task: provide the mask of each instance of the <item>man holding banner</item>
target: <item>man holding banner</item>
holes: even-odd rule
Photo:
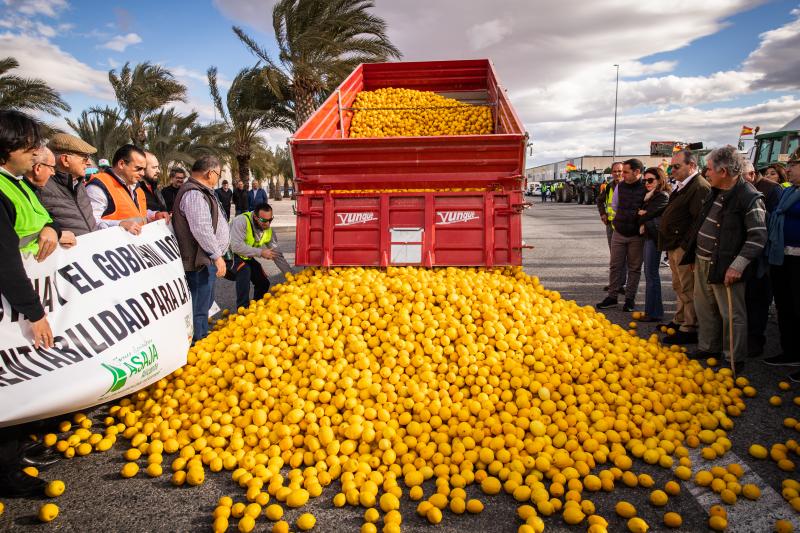
[[[0,114],[0,253],[4,260],[0,264],[0,292],[11,305],[13,310],[26,318],[30,324],[35,348],[53,346],[53,334],[43,307],[23,266],[22,253],[34,254],[38,261],[42,261],[55,250],[60,236],[49,215],[36,196],[31,185],[20,176],[30,171],[42,141],[40,129],[35,121],[23,113],[3,110]],[[0,431],[0,495],[27,495],[41,492],[45,481],[21,473],[26,447],[23,440],[23,432],[21,426],[13,426]]]

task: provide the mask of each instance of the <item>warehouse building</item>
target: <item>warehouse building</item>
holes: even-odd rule
[[[669,159],[661,156],[641,155],[617,155],[615,158],[610,155],[585,155],[578,157],[572,158],[552,163],[527,168],[525,172],[528,183],[560,179],[566,178],[568,170],[567,167],[572,166],[579,170],[590,170],[602,171],[610,167],[613,161],[624,161],[628,159],[635,158],[640,159],[646,167],[665,165],[669,163]]]

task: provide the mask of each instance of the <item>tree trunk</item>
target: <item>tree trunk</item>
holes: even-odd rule
[[[250,169],[250,163],[251,155],[249,153],[245,154],[236,155],[236,159],[238,167],[238,172],[239,180],[244,181],[242,182],[249,185]]]
[[[289,183],[290,181],[288,177],[284,176],[283,177],[283,181],[284,179],[283,186],[283,198],[288,198],[290,197],[289,188]]]
[[[314,112],[313,91],[303,79],[296,79],[294,85],[295,108],[297,124],[298,128],[307,121]]]
[[[273,184],[274,183],[272,199],[275,201],[281,201],[282,199],[280,188],[280,176],[272,176],[270,180],[274,180]]]

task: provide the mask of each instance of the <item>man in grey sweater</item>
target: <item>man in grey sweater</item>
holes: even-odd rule
[[[706,158],[708,164],[707,175],[712,188],[702,207],[691,234],[691,240],[681,264],[694,264],[694,302],[699,325],[698,351],[690,357],[704,358],[724,352],[735,361],[737,373],[743,366],[747,351],[747,313],[745,301],[745,282],[756,274],[767,238],[763,195],[743,178],[744,160],[734,147],[726,146],[712,151]],[[733,353],[729,353],[729,329],[733,322]]]
[[[291,267],[278,248],[277,236],[271,227],[274,215],[271,206],[267,203],[260,203],[254,207],[253,211],[243,213],[235,217],[231,225],[230,238],[230,247],[235,256],[232,270],[236,280],[237,307],[248,307],[250,300],[250,283],[254,286],[253,298],[259,300],[269,291],[270,283],[267,276],[257,258],[273,260],[283,274],[291,272]]]

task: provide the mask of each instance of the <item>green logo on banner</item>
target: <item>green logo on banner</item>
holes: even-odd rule
[[[100,365],[112,374],[112,383],[109,389],[103,396],[116,392],[126,386],[134,377],[138,376],[140,381],[146,379],[158,370],[158,352],[156,346],[151,342],[147,342],[134,352],[130,352],[122,356],[115,357],[110,363],[105,362]]]
[[[102,366],[108,370],[112,374],[113,382],[110,388],[106,393],[114,392],[118,390],[124,386],[127,380],[127,376],[124,370],[114,366],[102,362]]]

